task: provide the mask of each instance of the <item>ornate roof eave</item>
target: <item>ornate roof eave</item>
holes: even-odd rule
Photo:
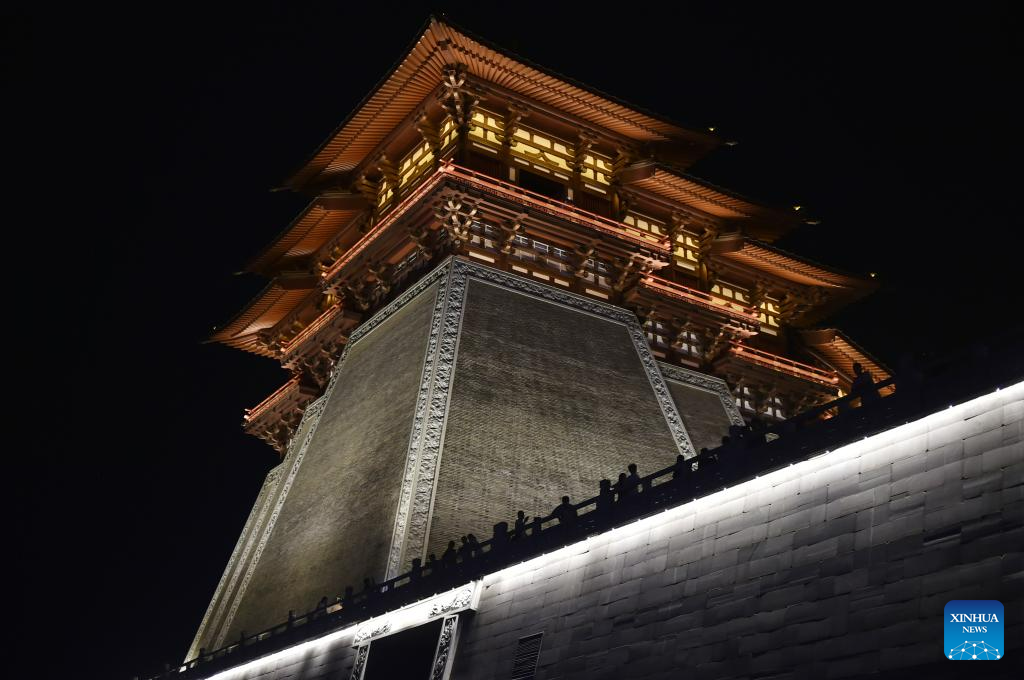
[[[368,207],[367,201],[361,195],[340,191],[328,191],[319,195],[258,255],[245,267],[245,271],[271,276],[281,269],[293,266],[312,255]]]
[[[405,54],[303,166],[286,181],[288,188],[299,189],[325,175],[336,175],[353,170],[413,111],[422,105],[436,88],[446,66],[462,64],[471,76],[488,81],[579,118],[596,127],[603,128],[643,144],[676,141],[693,145],[692,163],[719,145],[721,140],[709,133],[682,126],[543,68],[457,28],[450,23],[432,17]]]
[[[854,299],[874,291],[877,287],[877,282],[871,278],[843,272],[835,268],[825,266],[808,259],[793,254],[759,240],[748,238],[739,238],[735,235],[728,235],[716,243],[712,252],[718,257],[755,270],[782,278],[799,285],[849,291]]]
[[[725,224],[731,225],[756,238],[766,241],[775,240],[800,224],[802,220],[789,211],[759,203],[701,179],[685,174],[670,166],[654,160],[643,160],[630,165],[623,173],[621,181],[631,189],[636,189],[671,201],[709,216]]]
[[[209,342],[216,342],[273,359],[277,355],[263,344],[261,333],[269,331],[287,316],[317,289],[318,281],[316,276],[304,273],[284,273],[275,278],[228,322],[216,330],[209,338]]]
[[[854,362],[860,363],[872,376],[877,381],[885,380],[891,375],[887,367],[838,329],[832,328],[817,328],[798,331],[798,335],[807,352],[836,371],[847,386],[853,381],[854,376],[852,366]]]

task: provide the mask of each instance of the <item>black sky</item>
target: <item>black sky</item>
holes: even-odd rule
[[[32,657],[34,676],[128,678],[182,658],[275,453],[240,430],[241,414],[282,383],[286,374],[268,360],[200,342],[263,286],[262,280],[232,274],[286,225],[306,202],[291,193],[272,193],[399,58],[430,12],[443,11],[471,31],[540,64],[672,118],[716,129],[739,143],[695,167],[693,173],[778,205],[801,204],[822,223],[798,230],[778,245],[850,271],[877,272],[883,289],[833,320],[881,358],[894,364],[903,351],[942,353],[1020,323],[1020,190],[1019,30],[1005,4],[899,13],[884,5],[821,3],[799,10],[761,2],[756,6],[625,3],[614,11],[552,3],[450,3],[438,7],[338,2],[224,7],[179,3],[62,7],[8,17],[3,24],[7,167],[19,178],[4,193],[23,209],[8,220],[8,300],[30,303],[10,313],[7,341],[16,384],[10,387],[27,408],[10,412],[8,425],[24,443],[13,446],[16,560],[28,645],[59,635],[62,643]]]

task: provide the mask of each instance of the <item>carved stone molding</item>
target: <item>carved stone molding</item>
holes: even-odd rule
[[[434,332],[433,322],[439,320],[438,337],[430,340],[434,356],[426,404],[426,413],[420,431],[420,439],[411,489],[411,501],[404,535],[396,534],[396,539],[403,538],[404,548],[399,549],[399,557],[422,557],[426,547],[437,474],[439,468],[443,430],[447,415],[451,384],[466,292],[469,262],[451,257],[443,267],[448,272],[442,304],[440,298],[430,332]]]
[[[416,464],[423,435],[423,431],[430,394],[438,340],[442,324],[447,286],[447,264],[435,270],[439,275],[439,281],[429,329],[427,349],[418,390],[405,466],[388,559],[386,577],[390,579],[398,575],[402,564],[402,552],[406,530],[408,526],[417,468]]]
[[[431,618],[441,615],[460,611],[469,608],[472,603],[474,594],[476,590],[475,586],[470,585],[454,593],[448,600],[434,602],[429,614]]]
[[[391,631],[393,624],[389,621],[376,622],[373,626],[368,623],[360,626],[354,636],[354,643],[358,643],[371,638],[385,634]]]
[[[444,619],[439,637],[431,672],[430,680],[447,680],[451,670],[451,662],[454,657],[458,622],[458,615],[452,615]]]
[[[745,422],[735,403],[735,399],[725,381],[719,378],[680,367],[659,362],[658,365],[664,377],[698,389],[713,393],[720,397],[723,406],[731,423],[735,425],[745,425]]]
[[[357,648],[356,653],[356,657],[349,680],[361,680],[365,671],[368,656],[370,649],[370,645],[366,644]]]

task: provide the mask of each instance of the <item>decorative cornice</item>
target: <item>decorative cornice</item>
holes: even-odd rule
[[[475,585],[470,585],[453,593],[450,599],[443,601],[435,601],[428,615],[432,618],[441,615],[461,611],[470,607],[476,590]]]
[[[354,643],[358,643],[371,638],[385,634],[391,631],[392,624],[389,620],[375,622],[371,621],[359,627],[356,632],[354,638]]]
[[[662,362],[658,362],[658,367],[665,378],[671,380],[682,383],[695,388],[712,393],[719,396],[731,424],[743,426],[745,422],[735,403],[734,398],[730,391],[727,383],[719,378]]]

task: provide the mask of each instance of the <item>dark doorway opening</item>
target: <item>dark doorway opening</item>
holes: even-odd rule
[[[528,171],[521,169],[519,171],[519,185],[524,188],[539,194],[562,201],[566,200],[566,187],[562,184],[558,182]]]
[[[363,676],[364,680],[391,680],[405,678],[428,680],[443,620],[443,619],[419,626],[376,640],[371,643],[366,669]]]

